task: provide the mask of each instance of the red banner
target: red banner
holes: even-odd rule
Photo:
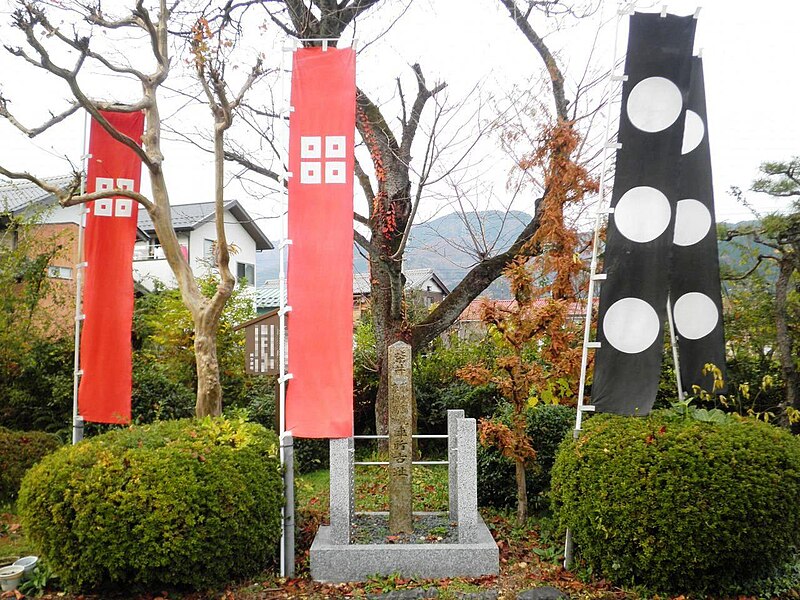
[[[138,204],[131,199],[119,197],[97,200],[90,203],[85,227],[85,285],[83,293],[83,308],[84,316],[80,352],[82,374],[79,391],[79,414],[87,421],[107,423],[129,423],[131,417],[132,364],[131,330],[133,310],[133,290],[132,259],[137,227]],[[141,162],[136,153],[113,138],[93,119],[90,132],[89,159],[86,189],[88,193],[110,189],[140,190]],[[117,130],[140,143],[144,124],[144,113],[125,113],[103,112],[103,116]]]
[[[336,438],[353,435],[353,303],[353,192],[355,109],[355,52],[351,49],[303,48],[294,53],[291,98],[293,109],[290,119],[289,168],[292,175],[289,181],[288,235],[292,242],[288,254],[287,301],[292,310],[287,316],[289,380],[286,399],[286,427],[295,437]]]

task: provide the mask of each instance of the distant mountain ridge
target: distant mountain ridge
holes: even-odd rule
[[[431,268],[451,291],[478,261],[478,252],[482,251],[491,256],[506,249],[517,238],[531,218],[529,214],[521,211],[505,212],[493,210],[467,214],[451,213],[413,226],[406,249],[404,267],[409,269],[420,268]],[[278,250],[273,250],[257,254],[257,282],[260,286],[265,280],[278,278]],[[743,269],[738,265],[748,252],[731,242],[719,242],[720,264]],[[504,278],[499,278],[480,295],[496,298],[506,298],[510,296],[508,285]],[[354,247],[354,273],[369,273],[369,263],[358,247]],[[741,245],[767,253],[770,249],[743,237],[738,240]],[[728,225],[732,228],[741,228],[754,225],[754,221]]]
[[[451,291],[477,262],[479,252],[483,252],[490,256],[504,250],[517,238],[531,218],[528,214],[521,211],[505,212],[493,210],[467,214],[451,213],[413,226],[405,251],[404,267],[409,269],[420,268],[431,268]],[[265,280],[277,278],[279,267],[277,250],[257,254],[257,282],[260,286]],[[507,297],[509,292],[507,282],[498,279],[482,294],[491,297]],[[354,273],[369,273],[369,264],[357,245],[354,249]]]

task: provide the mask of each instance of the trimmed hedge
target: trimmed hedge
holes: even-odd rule
[[[44,457],[54,451],[61,445],[57,436],[46,433],[34,431],[13,431],[0,426],[0,502],[6,502],[13,501],[17,496],[21,482],[27,470]]]
[[[729,419],[720,423],[702,422],[691,418],[655,414],[646,418],[599,415],[589,419],[579,441],[568,440],[560,447],[553,470],[552,489],[553,508],[561,526],[571,528],[579,554],[595,572],[619,584],[642,584],[656,591],[709,593],[734,589],[767,575],[794,557],[800,545],[800,441],[785,431],[758,421]]]
[[[558,446],[572,430],[575,422],[575,408],[559,405],[539,404],[526,410],[526,432],[532,446],[537,451],[537,458],[526,468],[526,479],[528,500],[531,507],[535,508],[543,504],[544,495],[550,485],[550,473]],[[480,506],[489,506],[497,508],[507,508],[516,506],[515,465],[513,461],[502,456],[499,450],[493,447],[487,448],[478,443],[477,453],[478,471],[478,500]],[[505,404],[494,418],[510,426],[512,409],[509,404]]]
[[[205,588],[259,573],[275,558],[279,536],[282,493],[277,436],[259,425],[236,420],[208,419],[169,421],[109,432],[52,454],[28,472],[21,486],[18,508],[28,538],[62,582],[70,588],[94,588],[115,584],[121,587],[139,583],[144,586],[171,585]]]

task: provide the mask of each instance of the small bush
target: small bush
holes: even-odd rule
[[[150,423],[157,420],[188,418],[194,415],[196,397],[193,391],[178,381],[156,362],[135,357],[133,368],[132,403],[132,413],[133,421],[138,424]]]
[[[64,584],[73,588],[139,584],[146,586],[172,585],[202,588],[255,574],[274,559],[280,534],[281,480],[276,436],[259,425],[236,420],[210,419],[169,421],[110,432],[55,452],[32,469],[22,482],[18,505],[22,523],[32,544]]]
[[[0,503],[12,501],[17,497],[21,481],[27,470],[44,457],[60,447],[60,441],[55,435],[34,431],[27,432],[13,431],[0,427]]]
[[[294,452],[294,459],[295,473],[300,474],[310,473],[317,470],[329,468],[329,451],[330,443],[328,439],[296,438],[293,440]]]
[[[544,494],[549,487],[551,468],[559,445],[573,428],[575,419],[575,409],[559,405],[541,404],[527,409],[526,414],[527,425],[526,430],[532,446],[537,453],[537,457],[526,469],[526,481],[529,504],[534,508],[542,505]],[[493,447],[487,448],[479,444],[477,449],[478,471],[478,499],[481,506],[504,508],[516,506],[515,466],[513,461],[502,456],[499,450]],[[507,403],[494,418],[510,426],[511,408]]]
[[[758,421],[730,419],[717,423],[671,412],[640,418],[599,415],[589,419],[580,439],[563,443],[553,468],[552,493],[554,510],[561,526],[571,528],[579,553],[594,571],[620,584],[638,583],[658,591],[713,593],[723,589],[741,589],[745,582],[768,575],[791,558],[800,546],[800,441],[784,431]]]

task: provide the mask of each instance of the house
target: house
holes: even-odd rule
[[[49,282],[47,295],[42,300],[43,314],[48,315],[47,331],[55,337],[69,335],[74,331],[75,293],[75,267],[79,261],[78,248],[78,232],[82,208],[78,206],[64,208],[59,205],[55,197],[30,182],[0,182],[0,232],[6,232],[0,236],[8,246],[15,247],[24,233],[16,228],[8,229],[12,217],[29,217],[37,223],[33,228],[24,231],[33,237],[33,251],[40,251],[36,246],[41,245],[41,252],[55,251],[48,267]],[[46,182],[59,187],[66,187],[74,179],[70,176],[48,178]]]
[[[403,271],[406,281],[406,290],[418,298],[425,308],[429,308],[434,304],[440,302],[451,292],[431,268],[427,269],[409,269]],[[273,279],[267,281],[256,289],[254,296],[257,310],[260,314],[279,307],[280,298],[279,293],[279,280]],[[354,322],[359,319],[364,309],[369,305],[371,289],[369,275],[355,272],[353,280],[353,298]]]
[[[489,327],[482,320],[484,306],[489,305],[502,311],[514,311],[517,307],[517,301],[513,299],[495,299],[484,297],[480,297],[469,304],[448,330],[448,334],[454,332],[459,339],[475,341],[483,339]],[[570,304],[568,308],[568,319],[574,323],[583,323],[585,319],[586,300],[578,300]],[[533,302],[535,307],[543,306],[548,300],[542,299]],[[594,301],[595,309],[599,299],[595,297]]]
[[[216,231],[213,202],[171,206],[173,227],[182,250],[196,276],[205,275],[214,270],[213,259],[216,242]],[[233,200],[225,203],[224,217],[227,241],[232,248],[230,268],[237,281],[245,280],[249,286],[255,286],[256,268],[256,252],[272,249],[273,245],[238,201]],[[177,284],[166,259],[147,211],[139,211],[138,227],[147,236],[135,244],[133,260],[134,279],[148,289],[153,289],[157,280],[171,288]]]
[[[61,334],[74,329],[75,267],[79,261],[78,248],[78,232],[83,206],[61,207],[54,196],[29,182],[0,182],[0,232],[7,228],[10,216],[28,215],[37,217],[33,233],[43,245],[56,246],[57,250],[48,268],[53,297],[45,300],[50,318]],[[172,206],[172,218],[179,241],[195,275],[199,276],[209,273],[216,235],[214,220],[214,203],[195,203]],[[231,269],[237,280],[245,280],[254,286],[256,252],[272,249],[272,245],[247,212],[236,200],[225,203],[225,220],[228,243],[232,246]],[[164,256],[148,214],[144,210],[140,210],[133,260],[133,274],[138,291],[148,291],[153,289],[157,280],[169,287],[177,284]],[[47,183],[63,188],[72,182],[72,176],[47,178]],[[16,231],[1,237],[8,244],[17,244]]]

